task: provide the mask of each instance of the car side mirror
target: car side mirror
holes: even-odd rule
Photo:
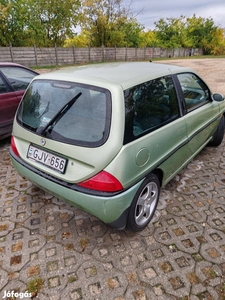
[[[223,95],[219,93],[214,93],[212,96],[213,100],[218,101],[216,102],[220,102],[224,100],[224,95]]]

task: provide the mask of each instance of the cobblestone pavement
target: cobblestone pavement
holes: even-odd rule
[[[153,221],[145,230],[139,233],[132,233],[126,230],[117,231],[108,227],[97,219],[70,206],[41,190],[19,176],[16,172],[11,163],[8,151],[10,142],[7,140],[0,142],[0,299],[4,297],[5,292],[24,293],[31,284],[36,284],[37,293],[32,294],[33,299],[67,300],[74,299],[145,300],[168,300],[172,299],[187,300],[203,299],[208,300],[225,300],[225,155],[224,151],[225,141],[217,148],[206,147],[191,163],[162,190],[159,206]]]

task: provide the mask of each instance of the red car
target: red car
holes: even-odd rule
[[[11,135],[13,121],[16,110],[21,99],[28,85],[33,78],[38,75],[38,73],[24,66],[18,64],[12,63],[4,63],[0,62],[0,140],[5,138]]]

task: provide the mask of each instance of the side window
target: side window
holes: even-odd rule
[[[1,76],[1,73],[0,75],[0,94],[3,94],[9,92],[9,90],[7,86]]]
[[[25,90],[30,82],[33,78],[36,75],[28,70],[18,67],[2,67],[1,70],[15,91],[20,90]]]
[[[163,126],[171,122],[179,117],[179,111],[178,102],[173,82],[171,76],[168,76],[156,79],[146,82],[127,90],[124,92],[125,100],[126,113],[125,126],[125,130],[124,143],[127,143],[138,138],[139,137]]]
[[[188,112],[193,110],[200,106],[201,106],[210,101],[210,95],[208,87],[205,84],[200,78],[195,75],[191,73],[184,73],[178,75],[178,79],[180,83],[183,93],[187,111]]]
[[[7,86],[5,84],[1,77],[0,78],[0,94],[2,94],[8,92]]]

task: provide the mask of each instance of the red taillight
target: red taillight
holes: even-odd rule
[[[96,190],[104,192],[115,192],[119,191],[123,189],[123,187],[119,181],[112,175],[109,173],[105,171],[101,171],[101,172],[89,179],[85,181],[78,184],[78,185],[89,189]]]
[[[11,136],[11,146],[12,150],[16,156],[20,157],[20,156],[17,149],[14,138],[15,137]]]

